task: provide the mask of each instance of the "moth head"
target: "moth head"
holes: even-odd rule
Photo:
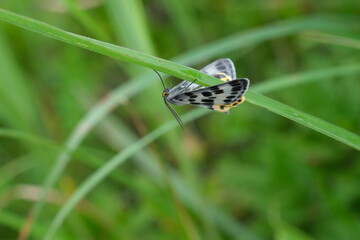
[[[164,91],[162,93],[162,97],[164,98],[168,97],[169,93],[169,89],[168,88],[164,89]]]
[[[161,75],[155,70],[154,70],[159,77],[161,81],[164,88],[163,93],[162,91],[162,96],[164,100],[164,102],[166,106],[174,116],[181,127],[182,128],[183,128],[183,124],[180,118],[174,109],[172,108],[171,107],[167,101],[168,101],[167,98],[169,95],[169,89],[171,88],[171,84],[169,88],[166,88],[163,79],[162,80]]]

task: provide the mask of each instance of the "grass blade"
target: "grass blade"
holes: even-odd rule
[[[350,74],[358,73],[360,70],[360,65],[349,65],[351,66],[345,65],[347,66],[341,66],[337,67],[327,68],[319,70],[310,71],[274,79],[270,79],[266,81],[260,83],[253,87],[252,86],[252,90],[258,92],[265,93],[290,87],[310,82],[330,79],[337,76],[344,76]]]
[[[24,28],[61,41],[89,50],[127,62],[136,64],[163,72],[179,78],[191,81],[196,80],[205,84],[212,85],[218,84],[220,81],[215,78],[211,77],[192,68],[163,59],[122,47],[93,39],[65,31],[45,23],[2,9],[0,9],[0,20],[8,22]],[[304,30],[321,30],[325,31],[351,28],[347,22],[338,21],[340,19],[325,17],[311,17],[309,18],[287,21],[283,23],[273,26],[264,27],[260,29],[255,29],[222,39],[215,47],[210,45],[206,48],[206,56],[213,56],[215,52],[227,52],[231,49],[245,47],[243,46],[252,45],[264,40],[287,35]],[[198,54],[204,54],[203,49],[199,48],[196,52],[191,52],[193,58]]]
[[[360,42],[358,39],[352,38],[336,35],[319,32],[309,32],[302,35],[305,39],[317,42],[328,44],[343,46],[358,49],[360,49]]]
[[[359,136],[344,129],[313,116],[300,111],[284,104],[262,95],[248,90],[246,97],[247,97],[247,101],[253,104],[264,108],[270,111],[280,115],[303,125],[321,133],[341,142],[360,151],[360,136]]]
[[[63,0],[70,12],[77,21],[81,24],[91,33],[96,37],[100,39],[107,40],[111,39],[110,38],[107,33],[104,29],[104,27],[96,21],[84,10],[83,10],[75,0]]]
[[[117,167],[130,157],[150,143],[176,126],[176,121],[173,120],[152,132],[125,149],[109,161],[102,167],[88,178],[79,188],[64,206],[60,210],[54,219],[44,239],[47,240],[52,238],[67,216],[80,200],[84,198],[90,191]],[[247,96],[247,101],[256,105],[267,109],[271,111],[303,125],[328,136],[354,148],[360,151],[360,137],[348,131],[310,115],[302,112],[291,107],[251,91],[248,91]],[[183,118],[185,122],[189,121],[204,115],[209,112],[199,109],[186,114]]]
[[[40,22],[2,10],[0,12],[0,19],[4,20],[42,34],[59,40],[119,59],[140,65],[153,68],[187,80],[192,80],[196,78],[208,84],[215,84],[219,82],[190,68],[131,50],[70,33]],[[318,20],[310,19],[307,21],[291,22],[286,26],[283,25],[277,28],[263,28],[264,31],[254,31],[245,33],[242,35],[231,38],[231,40],[225,38],[216,48],[215,45],[193,51],[190,55],[183,55],[181,60],[192,59],[202,59],[214,56],[220,52],[229,51],[229,49],[244,47],[264,40],[282,36],[306,29],[313,28],[317,28],[325,30],[334,27],[328,20]],[[249,92],[247,99],[251,102],[298,122],[303,122],[304,117],[310,121],[307,126],[323,133],[336,139],[336,134],[342,135],[337,139],[343,142],[358,149],[358,144],[356,144],[358,137],[350,135],[346,130],[338,131],[339,129],[330,124],[324,124],[321,120],[314,118],[306,118],[306,115],[287,106],[272,100],[273,102],[263,96]],[[69,141],[72,147],[77,147],[83,136],[73,141]],[[61,163],[56,175],[58,176],[66,165]],[[100,109],[106,114],[106,110],[102,105]],[[66,152],[69,158],[71,152]],[[300,113],[302,117],[295,117]],[[96,121],[102,118],[100,116]]]
[[[130,1],[124,0],[110,0],[105,3],[111,19],[111,23],[113,24],[113,28],[117,36],[118,42],[124,43],[124,46],[143,52],[151,54],[154,54],[154,47],[151,40],[148,27],[147,27],[145,18],[144,17],[145,13],[142,4],[140,4],[139,0]]]
[[[53,238],[57,230],[61,225],[67,216],[80,200],[84,198],[92,189],[121,164],[125,162],[130,157],[149,144],[153,141],[169,131],[174,128],[178,126],[177,120],[173,120],[163,125],[123,150],[116,155],[89,177],[81,184],[77,190],[60,210],[55,217],[52,222],[43,240],[49,240]],[[187,122],[194,119],[206,114],[208,112],[200,108],[201,111],[192,111],[187,114],[183,117],[183,121]]]
[[[176,121],[174,120],[155,130],[119,153],[93,174],[87,179],[84,182],[72,196],[69,200],[60,210],[54,219],[44,239],[45,240],[52,239],[57,230],[62,224],[66,217],[75,206],[82,199],[99,183],[117,167],[138,151],[140,150],[150,143],[176,126]],[[360,151],[360,137],[348,131],[310,115],[302,112],[291,107],[251,91],[248,91],[246,96],[248,102],[264,108],[287,118],[328,136]],[[209,112],[199,109],[186,114],[183,118],[185,122],[189,121],[204,115]]]
[[[65,31],[58,28],[42,22],[16,14],[2,9],[0,9],[0,19],[16,25],[39,33],[52,38],[89,50],[122,60],[123,61],[136,64],[163,72],[182,79],[186,79],[192,81],[197,79],[197,81],[209,84],[215,84],[219,83],[219,80],[189,67],[143,53],[134,50],[111,44],[86,37]]]
[[[37,125],[39,121],[37,116],[39,115],[36,111],[36,106],[33,94],[32,93],[31,88],[25,78],[23,73],[17,63],[10,45],[9,42],[2,33],[2,29],[0,27],[0,47],[1,51],[0,58],[0,67],[1,71],[0,84],[0,118],[9,126],[26,131],[33,131],[39,127]],[[18,94],[14,94],[15,91]]]

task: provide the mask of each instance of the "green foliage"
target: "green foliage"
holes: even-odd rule
[[[357,75],[360,70],[359,55],[357,4],[348,0],[331,7],[320,3],[290,2],[272,6],[271,2],[203,1],[178,0],[174,1],[106,1],[88,5],[72,0],[65,0],[61,6],[54,2],[6,1],[0,10],[0,28],[0,120],[1,156],[0,175],[0,239],[273,239],[355,239],[360,235],[359,216],[356,203],[360,195],[358,180],[360,173],[360,137],[354,133],[359,133],[360,99]],[[178,78],[213,86],[219,81],[186,66],[199,68],[220,57],[230,57],[236,64],[238,76],[251,79],[251,87],[246,96],[247,102],[232,110],[229,115],[189,107],[177,108],[186,124],[183,132],[163,105],[160,82],[155,73],[144,68],[155,69]],[[271,98],[259,94],[270,94]]]

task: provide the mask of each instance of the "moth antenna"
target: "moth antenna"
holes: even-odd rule
[[[170,111],[173,115],[179,124],[182,129],[184,128],[183,123],[176,111],[169,105],[165,98],[164,97],[164,102],[166,106]],[[154,70],[159,77],[161,81],[164,88],[165,89],[167,89],[161,76],[158,71]]]
[[[174,80],[175,79],[173,75],[172,78],[172,79],[170,83],[169,88],[171,88]]]
[[[197,80],[196,78],[194,81],[190,82],[188,86],[187,85],[186,90]]]
[[[164,102],[167,107],[174,116],[177,121],[182,129],[184,129],[184,127],[183,123],[181,119],[175,110],[169,105],[165,99],[164,97]]]
[[[162,83],[164,89],[166,89],[166,87],[162,78],[158,71],[153,69],[159,77]]]

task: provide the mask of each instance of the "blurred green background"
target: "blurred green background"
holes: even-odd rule
[[[4,22],[0,24],[0,239],[43,239],[56,216],[71,195],[81,186],[90,184],[89,177],[119,154],[123,157],[122,163],[96,185],[57,227],[52,239],[245,239],[300,239],[360,239],[360,153],[353,148],[266,110],[245,102],[232,110],[230,115],[196,109],[187,106],[176,108],[180,115],[191,111],[202,116],[187,123],[182,131],[179,126],[166,128],[161,136],[134,154],[127,154],[128,150],[139,145],[138,140],[151,136],[150,132],[175,120],[163,103],[161,82],[155,73],[146,68],[123,62],[51,39]],[[360,2],[351,0],[339,1],[297,1],[175,0],[96,0],[90,1],[58,0],[1,0],[1,8],[51,24],[65,30],[182,63],[198,69],[219,58],[228,57],[234,61],[238,76],[251,79],[251,90],[263,90],[269,82],[267,96],[358,134],[360,130],[360,53]],[[117,92],[120,97],[115,108],[93,127],[87,123],[76,127],[89,112],[94,111]],[[38,211],[34,210],[49,175],[55,177],[56,168],[59,175]],[[73,146],[75,152],[64,169],[58,165],[67,153],[64,146]],[[171,78],[164,78],[168,85]],[[289,81],[297,82],[288,86]],[[270,84],[278,80],[280,84]]]

